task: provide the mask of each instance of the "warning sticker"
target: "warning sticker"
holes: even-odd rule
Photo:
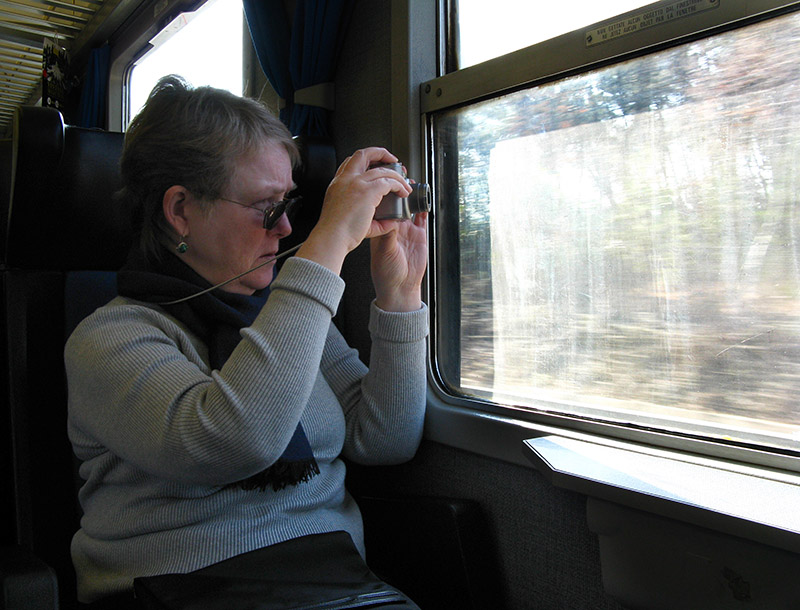
[[[721,0],[679,0],[668,5],[644,11],[633,16],[587,31],[585,39],[587,48],[589,47],[635,33],[645,29],[699,13],[708,10],[716,8],[720,5]]]

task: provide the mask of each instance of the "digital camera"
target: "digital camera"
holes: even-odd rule
[[[407,197],[400,197],[392,191],[386,195],[377,207],[374,218],[378,220],[393,219],[410,219],[417,213],[430,211],[430,189],[428,184],[422,183],[409,183],[401,163],[379,163],[369,167],[388,167],[404,177],[412,189],[412,193]]]

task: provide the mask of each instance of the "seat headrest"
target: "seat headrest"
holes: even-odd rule
[[[59,111],[50,108],[24,107],[17,110],[13,139],[12,187],[9,208],[6,260],[9,267],[56,270],[117,269],[124,263],[132,239],[133,231],[123,212],[115,202],[114,195],[121,185],[119,163],[125,134],[65,126]]]
[[[294,179],[303,194],[316,200],[322,200],[326,191],[337,170],[335,147],[329,138],[302,135],[293,137],[300,151],[301,165],[295,170]]]
[[[303,197],[301,208],[292,223],[292,233],[281,241],[281,251],[287,250],[305,240],[319,219],[322,204],[328,186],[336,173],[337,167],[335,147],[330,139],[318,137],[302,135],[293,137],[300,152],[300,165],[293,171],[293,180],[297,186],[296,193]]]
[[[2,139],[0,142],[0,264],[4,263],[7,228],[8,209],[10,197],[11,181],[12,149],[12,139]]]
[[[66,126],[58,109],[23,106],[17,110],[14,128],[11,198],[9,203],[6,260],[8,267],[50,270],[116,270],[124,264],[134,233],[129,217],[116,202],[114,195],[121,186],[119,163],[125,134]],[[295,219],[293,234],[282,242],[282,250],[304,240],[317,221],[326,190],[337,169],[335,148],[329,139],[299,136],[295,139],[301,152],[301,165],[295,170],[294,179],[303,198],[303,205],[299,217]]]

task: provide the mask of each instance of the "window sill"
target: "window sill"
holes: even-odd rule
[[[794,552],[800,552],[800,476],[768,473],[722,461],[675,453],[617,441],[549,435],[525,440],[531,462],[557,486],[590,496],[645,510],[711,529],[754,540]]]
[[[449,405],[430,394],[425,436],[431,440],[497,459],[535,467],[554,485],[588,496],[598,498],[794,552],[800,552],[800,475],[664,449],[657,449],[640,444],[608,439],[594,435],[569,431]]]

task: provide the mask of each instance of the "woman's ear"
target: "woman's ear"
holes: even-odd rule
[[[189,192],[185,187],[178,185],[173,185],[165,191],[162,203],[163,211],[165,218],[169,224],[175,231],[177,235],[184,237],[189,234],[189,223],[186,211],[188,200],[191,196]]]

